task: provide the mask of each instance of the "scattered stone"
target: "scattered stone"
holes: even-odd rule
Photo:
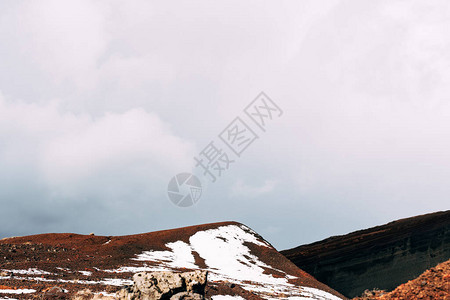
[[[52,287],[51,287],[41,290],[42,293],[39,299],[46,300],[66,299],[67,299],[67,296],[62,288],[58,286],[54,286]]]
[[[0,277],[5,277],[9,276],[8,272],[4,271],[1,271],[0,273]]]
[[[169,299],[172,300],[201,300],[205,299],[204,296],[200,295],[201,294],[186,292],[182,292],[174,295]]]
[[[232,289],[233,287],[234,289],[235,285],[234,283],[226,282],[226,286],[227,286]]]
[[[64,290],[58,286],[54,286],[46,290],[43,291],[48,295],[53,295],[61,293],[64,293]]]

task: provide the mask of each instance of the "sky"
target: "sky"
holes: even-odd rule
[[[446,1],[316,1],[43,1],[11,1],[0,1],[0,238],[49,232],[93,233],[100,235],[124,235],[220,221],[238,221],[252,228],[280,250],[392,221],[396,219],[450,209],[450,36],[450,3]],[[202,185],[202,196],[194,206],[182,208],[169,201],[167,190],[170,178],[184,172],[196,174]],[[223,143],[219,136],[237,116],[259,137],[238,157]],[[211,141],[234,161],[213,183],[194,163]],[[263,131],[243,111],[263,91],[284,113],[274,115]]]

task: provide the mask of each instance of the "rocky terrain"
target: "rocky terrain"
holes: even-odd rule
[[[417,278],[399,286],[394,291],[388,292],[380,290],[366,291],[363,296],[354,298],[354,300],[406,300],[413,299],[434,300],[438,299],[443,300],[450,300],[450,260],[447,261],[442,263],[437,266],[426,271]]]
[[[344,297],[297,267],[277,251],[271,245],[255,232],[246,226],[235,222],[223,222],[127,236],[104,236],[69,234],[44,234],[22,237],[7,238],[0,241],[0,299],[118,299],[119,294],[125,299],[134,299],[132,295],[152,293],[153,289],[163,291],[168,285],[160,285],[171,277],[170,290],[160,299],[167,299],[181,293],[191,293],[189,280],[180,272],[207,271],[207,279],[201,296],[210,299],[305,299],[338,300]],[[181,294],[178,299],[195,299],[196,296]],[[143,283],[136,278],[136,272],[148,280]],[[185,279],[172,281],[173,277]]]
[[[312,275],[318,280],[328,285],[348,297],[354,297],[362,294],[366,289],[370,290],[377,289],[391,291],[400,285],[419,276],[422,272],[450,259],[450,211],[444,211],[400,220],[368,229],[354,232],[346,235],[332,237],[319,242],[287,250],[281,252],[299,267]]]

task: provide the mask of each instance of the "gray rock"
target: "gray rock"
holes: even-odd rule
[[[198,270],[196,271],[181,273],[183,278],[186,285],[186,291],[195,293],[204,294],[204,290],[207,282],[207,271]]]
[[[166,297],[177,292],[184,290],[183,285],[183,280],[180,273],[164,272],[156,272],[148,273],[142,272],[134,275],[133,280],[136,287],[142,294],[150,296],[150,299],[161,299],[162,297]]]
[[[124,300],[133,300],[137,299],[144,300],[175,299],[191,299],[195,300],[200,299],[204,299],[204,292],[207,280],[207,271],[196,270],[198,271],[179,273],[166,271],[160,272],[143,272],[134,274],[133,279],[135,285],[120,290],[117,294],[117,298]],[[176,296],[177,298],[172,298]]]

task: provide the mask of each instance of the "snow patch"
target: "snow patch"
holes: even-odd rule
[[[236,299],[241,300],[239,299],[246,300],[240,296],[223,295],[216,295],[211,297],[212,300],[223,300],[232,299]]]
[[[223,280],[234,279],[242,281],[252,281],[264,284],[289,284],[285,278],[275,278],[269,274],[263,274],[265,268],[272,269],[274,268],[260,261],[258,257],[251,254],[250,249],[244,244],[249,243],[265,246],[265,244],[261,242],[253,235],[234,225],[230,225],[195,233],[190,239],[192,249],[198,253],[204,260],[210,271],[214,272],[223,277]]]
[[[120,286],[131,285],[134,283],[133,280],[124,279],[114,278],[107,278],[97,283],[107,285]]]
[[[105,278],[99,281],[89,280],[74,280],[54,279],[50,279],[38,277],[15,277],[15,279],[20,280],[51,282],[69,283],[74,284],[96,285],[100,284],[101,285],[108,285],[119,286],[132,285],[133,281],[132,280],[117,278]]]
[[[324,300],[342,300],[341,298],[333,295],[329,293],[322,290],[310,287],[301,287],[302,293],[301,291],[301,296],[307,297],[307,299],[311,299]],[[294,298],[289,298],[292,299],[296,299]]]
[[[132,285],[133,281],[132,280],[116,278],[103,278],[105,279],[99,281],[87,280],[64,280],[60,279],[56,282],[71,283],[81,284],[90,285],[99,285],[97,284],[104,285],[123,286],[128,285]]]
[[[37,290],[31,289],[19,289],[15,290],[11,289],[0,289],[0,293],[7,294],[22,294],[35,293],[36,291]]]
[[[115,299],[117,295],[115,294],[117,293],[108,293],[103,291],[101,292],[96,292],[93,294],[98,295],[105,297],[111,297]]]
[[[104,270],[100,270],[100,271],[110,273],[133,273],[146,272],[167,271],[173,271],[173,269],[165,267],[157,266],[125,266],[117,269],[109,270],[108,269]]]
[[[186,243],[182,241],[175,241],[177,242],[168,243],[165,245],[173,251],[146,251],[139,255],[133,260],[142,261],[151,261],[164,262],[164,264],[171,268],[185,268],[196,269],[199,267],[195,265],[195,259],[192,253],[191,247]]]
[[[85,276],[91,276],[92,274],[92,272],[88,271],[77,271],[80,273]]]
[[[27,277],[26,280],[36,281],[49,282],[54,282],[57,280],[53,279],[49,279],[42,277]],[[15,277],[15,279],[19,279],[24,277]]]
[[[15,274],[19,274],[24,275],[22,274],[31,275],[52,275],[52,273],[34,268],[30,268],[27,270],[8,270],[4,269],[1,271],[10,272],[11,272]]]

